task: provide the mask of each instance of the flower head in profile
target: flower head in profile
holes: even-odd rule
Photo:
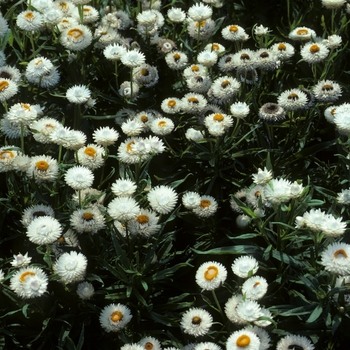
[[[207,334],[213,323],[213,319],[210,313],[204,309],[200,308],[191,308],[182,315],[182,318],[180,323],[184,331],[184,333],[192,335],[196,337],[201,336]]]
[[[144,350],[161,350],[161,344],[158,339],[155,338],[151,336],[146,336],[139,341],[138,344],[142,346]]]
[[[148,194],[147,197],[148,200],[152,209],[161,214],[167,214],[171,212],[175,208],[178,198],[178,196],[174,189],[168,186],[161,185],[153,188],[151,190]]]
[[[297,27],[289,33],[289,38],[293,40],[300,41],[311,41],[311,40],[316,38],[316,33],[314,30],[307,27]]]
[[[16,22],[17,26],[21,29],[28,32],[35,31],[37,31],[42,27],[43,23],[43,16],[40,12],[31,10],[27,10],[18,14]]]
[[[86,103],[91,96],[91,91],[84,85],[74,85],[73,87],[69,88],[66,92],[66,98],[67,98],[69,102],[76,104],[82,104]]]
[[[221,286],[225,281],[227,277],[227,270],[222,264],[218,262],[211,261],[202,264],[198,269],[195,276],[196,282],[203,290],[214,290]]]
[[[194,21],[199,21],[199,22],[209,18],[212,16],[212,8],[209,6],[202,3],[197,3],[189,8],[187,14],[189,18],[190,18]]]
[[[235,259],[231,267],[234,274],[238,276],[238,277],[245,278],[249,277],[250,275],[254,275],[257,271],[259,267],[258,262],[254,257],[250,256],[242,256],[240,257]]]
[[[62,254],[58,259],[54,265],[54,271],[60,278],[63,283],[71,283],[83,280],[86,273],[87,263],[87,258],[82,254],[74,251],[70,251],[72,252],[67,252]]]
[[[257,173],[252,175],[253,179],[253,182],[258,185],[264,185],[269,182],[272,178],[272,172],[265,167],[263,171],[261,168],[259,168]]]
[[[245,296],[247,298],[253,300],[258,300],[260,299],[266,294],[268,286],[266,279],[260,276],[252,276],[245,281],[242,286],[242,292]]]
[[[93,138],[96,144],[100,145],[104,147],[110,146],[114,144],[118,139],[119,137],[119,133],[113,128],[107,126],[105,127],[101,127],[93,131]]]
[[[30,264],[32,258],[30,257],[28,257],[28,252],[24,255],[20,253],[16,255],[13,255],[13,260],[11,261],[11,265],[14,267],[22,267],[27,265]]]
[[[18,87],[17,83],[12,80],[4,78],[0,78],[0,102],[3,102],[8,100],[18,93]]]
[[[130,309],[126,306],[120,303],[116,304],[112,304],[108,305],[101,311],[99,318],[100,323],[102,328],[107,332],[116,332],[124,328],[130,321],[132,317]]]
[[[315,347],[312,343],[307,337],[299,335],[287,335],[280,339],[277,344],[276,349],[277,350],[294,349],[298,349],[300,348],[304,350],[313,350],[316,348]]]
[[[75,190],[82,190],[91,187],[94,179],[94,176],[91,170],[85,167],[81,166],[75,166],[69,169],[68,169],[64,177],[66,184]]]
[[[121,54],[121,61],[124,65],[128,67],[133,68],[137,67],[144,63],[145,63],[145,56],[140,50],[136,49],[132,50],[130,50],[125,52]]]
[[[262,120],[269,123],[274,122],[281,120],[284,120],[286,116],[286,113],[283,107],[278,104],[269,102],[269,103],[264,104],[259,110],[258,117]]]
[[[176,23],[180,23],[184,22],[186,18],[186,14],[183,10],[179,8],[172,7],[167,11],[167,15],[170,21]]]
[[[78,284],[77,289],[76,291],[80,299],[85,300],[89,300],[94,294],[94,289],[93,285],[89,282],[87,282],[85,281]]]

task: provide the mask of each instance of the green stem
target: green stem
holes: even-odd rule
[[[25,124],[21,123],[21,148],[23,152],[24,153],[25,153],[24,148],[24,125]]]
[[[130,101],[132,101],[133,97],[133,69],[131,66],[130,73]]]
[[[83,5],[81,4],[76,5],[78,6],[79,17],[80,19],[80,24],[83,24],[84,20],[83,17],[84,19],[84,14]]]
[[[212,294],[216,305],[219,312],[223,320],[224,323],[225,321],[225,316],[222,309],[220,304],[218,300],[216,295],[215,290],[212,290]]]
[[[118,74],[118,61],[115,61],[115,77],[116,85],[116,89],[119,90]]]

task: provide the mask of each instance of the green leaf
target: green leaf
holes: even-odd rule
[[[263,248],[257,246],[251,245],[235,245],[237,246],[222,247],[209,250],[205,251],[201,251],[194,249],[192,249],[195,253],[200,254],[224,255],[227,254],[257,254],[261,255],[263,251]]]
[[[318,305],[313,311],[309,317],[306,321],[306,323],[310,323],[316,321],[322,313],[323,311],[323,309],[321,305]]]

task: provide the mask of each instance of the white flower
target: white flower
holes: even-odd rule
[[[277,100],[278,104],[284,109],[287,111],[292,111],[302,109],[306,107],[308,102],[308,100],[307,96],[304,92],[299,89],[292,89],[284,91],[280,94]]]
[[[128,120],[122,123],[121,128],[124,134],[125,134],[130,137],[134,136],[138,136],[145,128],[145,126],[142,122],[137,119],[128,119]]]
[[[188,10],[187,14],[193,21],[197,21],[199,22],[209,18],[212,16],[212,8],[207,5],[205,5],[201,3],[197,3],[197,4],[191,6]]]
[[[106,126],[108,127],[101,127],[97,129],[93,132],[93,139],[96,144],[101,145],[105,147],[113,145],[118,139],[119,137],[119,133],[113,128]]]
[[[38,114],[36,109],[32,106],[29,104],[22,103],[18,103],[12,106],[11,106],[7,114],[7,119],[12,122],[19,123],[27,124],[35,120],[36,119]]]
[[[302,48],[301,47],[300,53],[304,61],[305,61],[310,64],[313,64],[321,62],[325,60],[329,53],[329,50],[326,45],[325,45],[321,43],[311,43],[313,42],[305,44]]]
[[[28,252],[23,255],[20,253],[16,255],[13,255],[13,260],[11,261],[11,265],[14,267],[22,267],[27,265],[30,264],[32,258],[30,257],[28,257]]]
[[[157,135],[160,136],[162,136],[170,134],[173,130],[175,126],[173,122],[170,118],[163,117],[161,118],[157,118],[152,121],[149,126],[152,132]]]
[[[100,230],[105,228],[105,219],[98,207],[94,206],[89,207],[84,209],[78,209],[73,212],[70,217],[70,221],[71,227],[75,229],[79,233],[89,232],[92,234],[94,234]]]
[[[140,235],[145,237],[149,237],[157,233],[161,227],[158,223],[159,218],[155,212],[149,210],[141,209],[140,213],[133,219],[127,222],[127,228],[131,234],[136,235]]]
[[[35,156],[31,158],[30,163],[26,171],[29,178],[33,178],[37,183],[46,182],[53,182],[57,179],[58,175],[58,163],[56,159],[54,159],[50,156],[43,155],[41,156]]]
[[[186,209],[194,209],[200,205],[201,203],[201,197],[197,192],[193,192],[189,191],[184,194],[182,198],[182,202]]]
[[[1,78],[0,81],[0,102],[3,102],[8,100],[18,93],[18,87],[17,83],[12,80],[5,78]]]
[[[2,283],[5,277],[5,274],[1,268],[0,270],[0,283]]]
[[[33,122],[30,126],[30,129],[34,131],[33,136],[36,141],[42,143],[51,143],[50,134],[56,129],[63,127],[62,124],[55,119],[46,117],[45,117]]]
[[[176,192],[172,188],[168,186],[161,185],[153,188],[151,190],[148,194],[147,197],[148,200],[152,209],[161,214],[168,214],[174,209],[177,202],[178,196]]]
[[[123,53],[122,52],[121,58],[121,62],[128,67],[134,68],[135,67],[139,66],[144,63],[145,63],[145,56],[143,53],[136,49],[132,50],[130,50]]]
[[[66,98],[67,98],[69,102],[76,104],[81,104],[86,103],[91,96],[91,91],[84,85],[74,85],[73,87],[69,88],[66,92]]]
[[[186,14],[183,10],[179,8],[172,7],[167,11],[167,15],[170,21],[176,23],[182,23],[186,18]]]
[[[266,279],[260,276],[253,276],[248,279],[243,283],[242,288],[242,293],[246,298],[254,300],[258,300],[260,299],[266,294],[268,286]]]
[[[213,323],[213,319],[210,313],[204,309],[198,308],[191,308],[182,315],[182,318],[180,323],[184,331],[184,333],[192,335],[196,337],[202,336],[207,334]]]
[[[236,310],[238,304],[243,301],[243,296],[241,295],[233,295],[233,296],[229,298],[225,304],[224,310],[227,317],[232,323],[237,324],[246,324],[247,322],[239,317]]]
[[[340,85],[334,81],[330,80],[320,80],[312,89],[312,91],[316,99],[317,100],[323,102],[333,102],[339,99],[342,95],[342,90]]]
[[[88,282],[85,281],[78,284],[77,289],[76,291],[79,297],[83,300],[89,300],[94,294],[94,288],[92,284]]]
[[[238,316],[242,319],[248,322],[252,322],[258,319],[261,315],[261,308],[259,304],[254,300],[249,300],[247,299],[242,301],[237,305],[236,310]]]
[[[132,317],[130,310],[128,307],[122,304],[118,303],[119,304],[111,304],[106,306],[101,312],[99,318],[100,323],[102,328],[107,332],[116,332],[124,328],[130,321]]]
[[[156,338],[149,336],[143,338],[137,343],[144,348],[142,349],[144,350],[161,350],[161,343]]]
[[[68,169],[64,177],[66,184],[76,190],[82,190],[91,187],[94,179],[94,176],[91,170],[85,167],[81,166],[75,166],[69,169]]]
[[[214,290],[221,286],[225,281],[227,277],[227,271],[225,267],[220,263],[212,261],[208,261],[210,262],[203,263],[197,270],[195,278],[198,285],[204,290]]]
[[[291,184],[291,182],[287,180],[283,179],[272,179],[266,184],[264,193],[265,195],[266,200],[272,204],[276,204],[278,205],[282,203],[288,202],[291,198],[290,190]]]
[[[270,325],[271,325],[271,321],[270,321],[266,319],[260,319],[262,318],[267,318],[272,319],[272,315],[270,311],[267,309],[263,307],[261,307],[261,314],[259,318],[259,319],[255,320],[254,323],[257,326],[262,327],[266,327]]]
[[[236,331],[229,336],[226,343],[226,349],[229,350],[259,350],[260,345],[260,341],[258,336],[254,333],[248,330],[245,329]]]
[[[198,206],[194,208],[193,207],[193,211],[198,217],[202,218],[206,218],[211,216],[214,215],[218,208],[218,204],[214,197],[207,195],[200,197],[200,202]]]
[[[236,225],[240,228],[245,228],[249,225],[252,220],[253,219],[249,216],[244,214],[241,214],[236,217]]]
[[[7,20],[1,15],[0,16],[0,38],[1,38],[5,37],[9,28]]]
[[[249,277],[250,274],[253,275],[256,273],[259,267],[258,265],[258,261],[253,257],[249,256],[242,256],[240,257],[235,259],[231,267],[234,274],[238,276],[238,277],[245,278]]]
[[[118,61],[120,60],[122,55],[127,51],[125,47],[121,45],[114,43],[113,44],[109,44],[104,50],[103,53],[106,58],[111,61]]]
[[[182,106],[181,104],[181,100],[177,98],[173,97],[174,98],[166,98],[166,99],[162,101],[161,106],[162,111],[169,114],[176,114],[179,112],[180,112]]]
[[[321,0],[323,6],[328,9],[338,9],[342,7],[346,2],[346,0]]]
[[[42,27],[43,21],[43,17],[41,13],[36,11],[28,10],[22,12],[18,14],[16,22],[17,26],[21,29],[25,31],[37,31]]]
[[[218,57],[217,53],[214,51],[212,51],[204,50],[197,55],[197,60],[198,62],[206,67],[211,67],[217,63]]]
[[[185,68],[187,66],[188,62],[188,57],[185,52],[179,51],[173,51],[168,53],[167,53],[165,57],[165,60],[169,68],[175,70],[181,70]]]
[[[74,51],[80,51],[84,49],[90,45],[92,41],[92,35],[91,31],[87,26],[83,25],[76,25],[66,29],[62,31],[60,38],[61,43],[66,49]]]
[[[125,222],[135,218],[138,214],[140,210],[140,208],[137,202],[132,198],[123,196],[124,197],[118,197],[113,199],[109,204],[107,210],[108,214],[115,220]]]
[[[225,27],[224,27],[221,32],[222,36],[225,40],[232,41],[246,41],[249,37],[243,28],[238,25],[229,25]]]
[[[93,170],[97,169],[103,166],[105,162],[105,151],[103,147],[99,145],[91,144],[86,145],[88,146],[83,147],[78,150],[76,159],[79,164]]]
[[[262,26],[264,25],[258,25],[260,26],[255,26],[254,30],[254,34],[257,36],[263,36],[269,33],[270,32],[272,31],[267,27]]]
[[[65,283],[70,283],[79,281],[83,280],[86,272],[87,263],[87,259],[83,254],[73,251],[69,252],[71,253],[66,252],[59,257],[54,266],[54,270],[56,274],[60,277],[61,281]]]
[[[63,230],[61,225],[58,220],[50,216],[40,216],[33,219],[29,225],[28,225],[26,234],[30,241],[34,243],[39,245],[46,244],[50,244],[56,241],[60,237]]]
[[[316,38],[316,32],[313,30],[307,27],[297,27],[289,33],[289,38],[293,40],[304,41],[311,41],[311,40]]]
[[[276,54],[278,59],[282,61],[288,60],[290,58],[294,55],[295,51],[294,47],[289,43],[285,42],[279,42],[281,43],[276,43],[271,46],[271,51],[275,53]]]
[[[325,41],[325,45],[328,47],[326,48],[333,49],[337,48],[341,45],[342,41],[342,37],[338,35],[334,34],[333,35],[329,35],[327,39]]]
[[[204,139],[205,137],[205,135],[200,131],[193,128],[188,128],[186,131],[185,135],[186,139],[190,141],[197,142]]]
[[[253,174],[253,182],[258,185],[264,185],[269,182],[272,178],[272,172],[265,167],[263,171],[261,168],[258,168],[258,172],[257,174]]]
[[[269,350],[271,345],[270,342],[271,339],[270,338],[269,333],[262,328],[255,326],[248,326],[250,327],[245,327],[245,331],[249,331],[257,335],[260,341],[260,343],[259,350]]]
[[[230,107],[230,111],[233,117],[234,117],[242,119],[246,117],[249,113],[249,106],[244,102],[234,102]]]
[[[131,180],[127,179],[118,179],[111,185],[111,190],[115,196],[132,196],[136,190],[137,186],[135,182]]]
[[[325,270],[338,275],[350,275],[350,245],[345,243],[339,243],[335,243],[331,244],[322,252],[321,257],[321,263],[325,268]]]
[[[337,193],[337,199],[338,203],[347,205],[350,204],[350,189],[341,189],[343,190],[339,193]]]
[[[305,336],[297,335],[287,335],[280,339],[277,344],[276,349],[277,350],[294,349],[298,349],[300,348],[304,350],[314,350],[315,348],[311,341],[306,337]]]

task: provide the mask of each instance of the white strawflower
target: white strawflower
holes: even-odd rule
[[[97,169],[103,166],[105,162],[105,151],[103,147],[99,145],[92,144],[88,144],[87,146],[80,148],[77,152],[77,154],[76,159],[79,164],[93,170]]]
[[[131,180],[127,179],[118,179],[112,184],[111,189],[112,193],[116,196],[132,196],[135,192],[137,188],[137,186],[135,182]]]
[[[249,256],[242,256],[240,257],[235,259],[231,267],[234,274],[238,276],[238,277],[245,278],[249,277],[250,275],[254,275],[257,271],[259,267],[258,265],[258,261],[253,257]]]
[[[192,335],[196,337],[202,336],[207,334],[213,323],[213,319],[210,313],[204,309],[200,308],[191,308],[183,314],[180,324],[184,331],[184,333]]]
[[[58,163],[56,159],[54,159],[50,156],[43,155],[41,156],[36,156],[32,157],[28,166],[26,170],[28,177],[34,179],[36,183],[49,182],[53,182],[57,179],[59,170],[58,167]]]
[[[77,289],[76,291],[79,297],[83,300],[89,300],[94,294],[94,288],[92,284],[88,282],[85,281],[78,284]]]
[[[328,271],[331,273],[344,276],[350,274],[350,245],[345,243],[339,242],[331,244],[322,252],[321,257],[321,265],[323,265],[326,271]]]
[[[263,171],[261,168],[258,168],[258,170],[257,174],[253,174],[253,182],[258,185],[264,185],[269,182],[272,178],[272,172],[265,167]]]
[[[260,341],[258,336],[254,333],[246,329],[242,329],[244,330],[240,330],[236,331],[229,336],[226,343],[226,349],[229,350],[259,350],[260,346]]]
[[[122,53],[121,57],[121,61],[125,66],[133,68],[139,66],[144,63],[145,63],[145,55],[140,51],[136,49],[132,50],[130,50],[123,53]]]
[[[197,21],[200,22],[209,18],[212,16],[212,8],[207,5],[201,3],[197,3],[197,4],[191,6],[188,10],[187,14],[193,21]]]
[[[13,255],[13,260],[11,261],[11,265],[14,267],[22,267],[27,265],[30,264],[32,258],[30,257],[28,257],[28,252],[24,255],[20,253],[16,255]]]
[[[214,290],[221,286],[225,282],[227,275],[227,270],[222,264],[218,262],[211,261],[202,264],[198,269],[195,276],[196,282],[203,290]]]
[[[91,187],[94,179],[94,176],[91,170],[85,167],[81,166],[75,166],[69,169],[68,169],[64,177],[66,184],[75,190],[82,190]]]
[[[41,217],[34,218],[28,226],[26,234],[30,241],[34,243],[39,245],[46,244],[50,244],[56,241],[60,237],[63,230],[61,225],[58,220],[50,216],[39,216]]]
[[[261,308],[259,304],[255,301],[246,299],[239,303],[236,308],[237,314],[240,318],[248,322],[252,322],[258,319],[261,315]]]
[[[122,304],[118,303],[119,304],[111,304],[106,306],[101,312],[99,318],[100,323],[102,328],[107,332],[116,332],[124,328],[130,321],[132,317],[130,310],[128,307]]]
[[[26,10],[18,14],[16,22],[17,26],[21,29],[28,32],[37,31],[42,27],[43,23],[43,15],[39,12],[30,10]]]
[[[253,276],[248,279],[243,283],[242,288],[242,294],[247,298],[253,300],[258,300],[260,299],[266,294],[268,286],[266,279],[260,276]]]
[[[66,49],[74,51],[80,51],[84,49],[90,45],[92,41],[92,32],[86,25],[76,25],[63,30],[60,37],[60,42]]]
[[[125,222],[135,218],[138,214],[140,210],[140,208],[137,202],[133,198],[124,196],[122,197],[118,197],[113,199],[109,204],[107,210],[108,214],[115,220],[122,221],[120,222]]]
[[[201,204],[201,196],[196,192],[191,192],[191,191],[185,193],[182,198],[182,202],[186,209],[193,209],[197,207]]]
[[[177,202],[178,196],[176,192],[172,188],[168,186],[161,185],[153,188],[151,190],[148,194],[147,197],[148,200],[152,209],[161,214],[167,214],[171,212],[175,207]]]
[[[86,103],[91,96],[91,91],[84,85],[74,85],[73,87],[69,88],[66,92],[66,98],[67,98],[69,102],[76,104],[82,104]]]
[[[167,15],[170,21],[176,23],[183,23],[186,18],[186,14],[182,9],[173,7],[167,11]]]
[[[193,212],[199,217],[202,218],[206,218],[214,215],[218,208],[218,204],[215,198],[211,196],[207,195],[203,195],[205,196],[201,196],[199,205],[197,207],[193,208]]]
[[[297,335],[286,335],[278,341],[276,348],[276,350],[281,350],[290,349],[295,348],[293,349],[298,349],[300,348],[304,350],[314,350],[315,348],[311,341],[306,337],[305,336]]]
[[[93,132],[93,139],[96,144],[101,145],[105,147],[113,145],[118,139],[119,138],[119,134],[114,128],[108,127],[100,127]]]
[[[83,280],[86,272],[87,263],[87,259],[83,254],[73,251],[69,252],[71,253],[66,252],[60,256],[54,265],[54,271],[60,278],[63,283],[70,283],[79,281]]]

